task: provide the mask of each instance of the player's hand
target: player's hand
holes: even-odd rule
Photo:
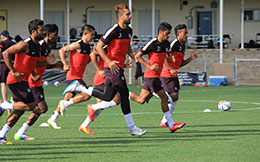
[[[64,72],[68,72],[70,69],[70,65],[66,64],[64,64],[63,68]]]
[[[156,72],[160,70],[160,68],[158,64],[154,64],[150,66],[149,69]]]
[[[38,81],[40,79],[40,75],[36,74],[33,75],[32,73],[31,76],[34,81]]]
[[[20,82],[22,81],[22,73],[21,73],[17,71],[13,72],[12,73],[12,74],[15,79],[16,80]]]
[[[61,61],[57,61],[56,64],[56,68],[63,68],[63,63]]]
[[[104,70],[99,70],[98,73],[100,77],[105,78],[105,74]]]
[[[125,65],[126,68],[131,68],[133,65],[131,60],[128,60]]]
[[[109,66],[110,70],[113,75],[118,73],[119,71],[119,67],[115,64],[120,62],[116,61],[111,61],[109,64]]]
[[[191,59],[194,60],[198,58],[198,55],[193,51],[191,55]]]
[[[170,71],[171,75],[177,75],[179,71],[180,70],[172,69]]]
[[[56,59],[56,55],[54,54],[49,54],[47,57],[47,64],[52,64]]]

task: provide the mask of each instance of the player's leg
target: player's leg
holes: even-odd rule
[[[2,97],[4,102],[7,101],[7,90],[6,83],[2,82],[1,83],[1,91]]]
[[[34,124],[41,114],[47,112],[48,108],[47,104],[45,100],[44,93],[44,91],[42,87],[34,87],[33,86],[32,91],[34,98],[35,102],[37,105],[32,111],[31,113],[24,124],[22,126],[15,135],[15,139],[18,140],[32,140],[35,138],[31,138],[25,135],[26,131]]]
[[[105,109],[110,108],[116,106],[120,103],[120,98],[119,94],[116,94],[114,98],[112,98],[114,99],[108,102],[109,101],[102,101],[101,99],[101,102],[96,103],[98,104],[88,104],[89,117],[92,122],[93,122],[95,118],[94,117],[95,113],[96,115],[96,111]]]
[[[129,128],[130,134],[133,135],[141,136],[145,134],[146,134],[146,130],[141,129],[135,125],[134,120],[133,122],[132,114],[130,109],[129,92],[127,85],[125,81],[125,79],[122,83],[117,86],[116,85],[116,89],[120,95],[121,111],[122,109],[123,114]]]
[[[59,103],[56,109],[51,116],[47,121],[47,123],[53,127],[55,129],[60,129],[62,128],[58,126],[57,119],[59,118],[60,114],[60,105]],[[67,101],[71,99],[75,94],[76,93],[67,92],[65,95],[63,100]]]
[[[173,112],[178,99],[178,92],[169,94],[166,92],[166,94],[168,97],[168,105],[171,115]],[[168,127],[167,120],[165,116],[163,116],[163,117],[160,124],[161,127]]]
[[[151,92],[150,91],[146,89],[142,89],[140,95],[136,94],[138,93],[130,92],[130,99],[140,104],[144,104],[146,101],[148,97],[150,97]]]
[[[91,131],[90,127],[89,127],[92,122],[89,117],[89,115],[88,115],[81,125],[79,127],[79,131],[80,131],[86,134],[96,134],[96,133]],[[93,120],[95,119],[101,114],[102,110],[99,110],[95,111],[95,112],[93,116]],[[102,100],[97,98],[97,103],[103,102],[102,101]]]
[[[13,126],[23,114],[25,112],[23,111],[19,111],[16,110],[12,111],[12,112],[7,120],[6,124],[4,124],[0,131],[0,144],[2,144],[6,143],[5,137],[6,135],[10,130]]]

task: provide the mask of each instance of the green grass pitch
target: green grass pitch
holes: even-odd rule
[[[12,138],[16,132],[27,119],[29,112],[26,112],[6,136],[8,140],[14,143],[10,145],[0,145],[0,161],[45,161],[51,161],[55,162],[60,161],[72,161],[83,162],[88,161],[125,162],[144,161],[155,162],[178,161],[182,162],[221,161],[251,161],[249,162],[259,161],[260,157],[260,86],[236,86],[214,87],[182,87],[180,92],[179,101],[176,106],[173,116],[174,121],[179,122],[187,122],[187,125],[174,133],[170,133],[169,129],[158,127],[162,116],[159,98],[153,97],[148,104],[140,105],[131,101],[131,108],[136,125],[147,130],[147,134],[141,137],[134,137],[130,135],[127,125],[121,112],[120,106],[104,110],[100,116],[89,126],[97,133],[94,135],[88,135],[84,134],[78,130],[78,126],[82,123],[87,115],[87,104],[96,102],[95,97],[89,101],[69,107],[66,113],[66,117],[59,117],[58,121],[62,129],[56,130],[50,127],[39,127],[40,124],[46,122],[62,98],[61,94],[65,86],[63,85],[58,87],[50,86],[45,87],[45,95],[49,108],[48,112],[42,115],[34,125],[27,131],[27,135],[37,138],[33,141],[16,141]],[[217,108],[219,100],[227,100],[231,102],[232,106],[231,111],[227,112],[221,112]],[[139,93],[141,89],[133,86],[129,86],[130,90]],[[7,113],[4,114],[0,122],[2,126],[7,118]],[[213,112],[202,112],[206,109],[210,109]]]

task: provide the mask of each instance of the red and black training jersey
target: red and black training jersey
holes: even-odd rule
[[[38,81],[34,81],[31,76],[30,74],[28,81],[29,83],[29,85],[31,88],[34,87],[38,87],[42,86],[42,77],[45,71],[46,67],[47,66],[42,66],[44,67],[35,67],[33,71],[37,74],[40,75],[40,79]],[[42,39],[39,43],[41,48],[41,55],[39,59],[39,61],[45,61],[47,60],[47,56],[50,54],[51,50],[47,43],[43,40]]]
[[[23,41],[29,44],[29,52],[27,53],[16,53],[15,58],[14,65],[13,65],[15,70],[20,72],[22,75],[22,80],[27,82],[29,76],[36,65],[38,60],[40,56],[40,46],[37,42],[37,44],[29,37]],[[13,76],[11,72],[9,72],[7,79],[7,83],[9,84],[13,84],[17,82],[18,82]]]
[[[149,65],[159,64],[160,70],[158,71],[153,71],[148,68],[146,68],[146,70],[144,74],[144,78],[159,78],[166,56],[169,52],[170,48],[170,44],[168,40],[163,41],[165,42],[160,43],[157,38],[155,38],[151,40],[140,50],[143,54],[148,54],[148,61]]]
[[[9,40],[7,40],[0,42],[0,48],[3,53],[6,49],[15,44],[15,43],[8,39]],[[0,55],[0,59],[3,60],[4,59],[2,53]]]
[[[118,24],[115,24],[107,30],[101,38],[101,40],[106,46],[107,44],[107,55],[109,59],[113,61],[113,60],[118,61],[117,66],[121,67],[122,69],[124,68],[124,64],[127,52],[130,45],[130,43],[133,31],[132,30],[128,25],[126,29],[122,29]],[[109,67],[107,63],[105,61],[105,67]]]
[[[78,51],[74,51],[70,52],[70,69],[67,73],[66,79],[68,80],[83,79],[84,72],[87,65],[89,61],[89,54],[91,53],[90,46],[89,44],[85,43],[81,40],[78,40],[80,41],[76,41],[80,44],[80,50]]]
[[[184,59],[185,51],[185,44],[182,44],[176,39],[171,42],[171,51],[175,59],[175,62],[172,61],[168,59],[169,62],[172,67],[177,70],[179,69]],[[162,77],[178,77],[177,73],[176,75],[171,75],[169,68],[166,66],[164,66],[164,67],[161,74]]]

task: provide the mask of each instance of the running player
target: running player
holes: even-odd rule
[[[188,59],[184,60],[185,46],[185,42],[187,41],[188,33],[187,28],[185,24],[180,24],[175,27],[175,34],[177,38],[171,42],[171,51],[173,55],[175,61],[168,60],[168,66],[164,66],[164,67],[161,73],[160,79],[164,88],[168,95],[168,99],[169,103],[168,104],[171,114],[172,114],[176,104],[178,100],[178,96],[180,88],[178,78],[177,72],[179,68],[186,65],[197,58],[198,57],[196,53],[192,52],[191,56]],[[160,124],[161,127],[166,127],[168,126],[167,121],[165,116],[164,116]],[[176,128],[181,128],[187,123],[183,122],[185,123],[175,123]]]
[[[109,28],[104,34],[99,41],[96,48],[100,56],[105,62],[104,67],[104,71],[106,76],[105,87],[103,92],[98,91],[97,89],[93,89],[92,87],[87,89],[83,87],[78,86],[74,86],[73,90],[74,89],[88,94],[99,98],[106,101],[110,101],[113,99],[117,92],[120,94],[120,98],[121,108],[130,131],[130,134],[140,136],[144,135],[147,131],[143,130],[136,126],[132,118],[132,114],[130,108],[129,96],[129,92],[125,78],[123,69],[125,60],[127,53],[134,60],[134,55],[131,48],[130,43],[132,35],[132,29],[128,25],[130,24],[132,16],[130,10],[126,4],[121,4],[115,6],[116,15],[118,19],[118,23]],[[103,50],[106,45],[107,47],[107,53]],[[91,109],[89,111],[94,111],[90,115],[95,113],[95,110]]]
[[[82,80],[85,69],[90,60],[89,61],[91,51],[89,41],[90,43],[93,39],[95,35],[95,29],[93,26],[85,24],[82,28],[82,35],[81,40],[72,43],[64,47],[59,50],[59,55],[62,62],[64,66],[63,67],[64,71],[67,72],[66,80],[69,82],[63,93],[65,95],[63,100],[60,101],[58,106],[57,107],[57,108],[53,113],[51,117],[47,121],[49,125],[56,129],[62,128],[58,126],[57,121],[57,120],[60,115],[60,113],[63,117],[68,106],[81,102],[89,100],[92,96],[85,94],[87,93],[80,92],[77,96],[76,93],[69,90],[71,86],[75,84],[75,83],[79,83],[85,87],[88,88],[88,87],[84,81]],[[70,66],[66,60],[66,53],[70,51]]]
[[[6,49],[15,44],[14,42],[10,40],[9,32],[5,30],[1,32],[0,36],[2,41],[0,43],[0,74],[1,92],[4,103],[3,101],[2,106],[11,108],[11,103],[8,102],[7,97],[7,92],[6,79],[9,72],[9,70],[4,61],[3,55],[2,54]],[[1,111],[0,113],[0,117],[1,116],[4,111]],[[14,58],[14,56],[12,59],[13,62]]]
[[[144,74],[144,84],[142,89],[140,95],[139,95],[135,93],[130,93],[130,99],[137,102],[138,103],[143,104],[151,94],[153,92],[154,92],[160,97],[161,101],[161,107],[163,112],[166,117],[171,132],[174,132],[175,129],[173,120],[167,104],[168,100],[168,98],[164,90],[161,85],[160,76],[161,71],[167,55],[169,58],[170,44],[168,40],[172,29],[171,25],[165,22],[164,22],[159,25],[158,32],[158,36],[147,43],[136,55],[136,59],[147,68]],[[143,59],[143,55],[146,55],[144,54],[148,54],[148,63]]]
[[[5,50],[3,54],[5,62],[10,71],[7,78],[7,83],[12,93],[14,103],[12,105],[13,111],[7,120],[6,124],[2,128],[0,132],[0,143],[6,143],[5,137],[8,132],[15,124],[21,116],[25,111],[32,111],[36,113],[40,113],[40,108],[35,104],[34,100],[33,95],[30,88],[29,89],[28,79],[34,68],[35,67],[40,56],[40,49],[39,40],[43,39],[45,32],[43,24],[44,22],[38,19],[33,19],[35,20],[30,21],[28,26],[30,35],[27,39],[16,44]],[[15,55],[14,66],[12,63],[11,56]],[[24,133],[23,138],[28,138]]]
[[[46,37],[42,40],[39,42],[41,47],[41,55],[39,60],[36,66],[33,71],[33,72],[38,75],[30,75],[28,82],[33,94],[35,103],[37,104],[41,111],[37,112],[32,111],[27,120],[18,131],[15,135],[14,138],[16,140],[33,140],[35,139],[27,136],[25,138],[24,135],[29,128],[34,124],[41,114],[47,112],[48,108],[46,101],[45,102],[44,91],[42,85],[42,77],[44,73],[46,68],[54,68],[58,62],[55,64],[50,64],[56,59],[55,54],[50,54],[51,50],[51,46],[55,43],[58,37],[58,26],[55,24],[46,24],[45,27],[46,33]]]

